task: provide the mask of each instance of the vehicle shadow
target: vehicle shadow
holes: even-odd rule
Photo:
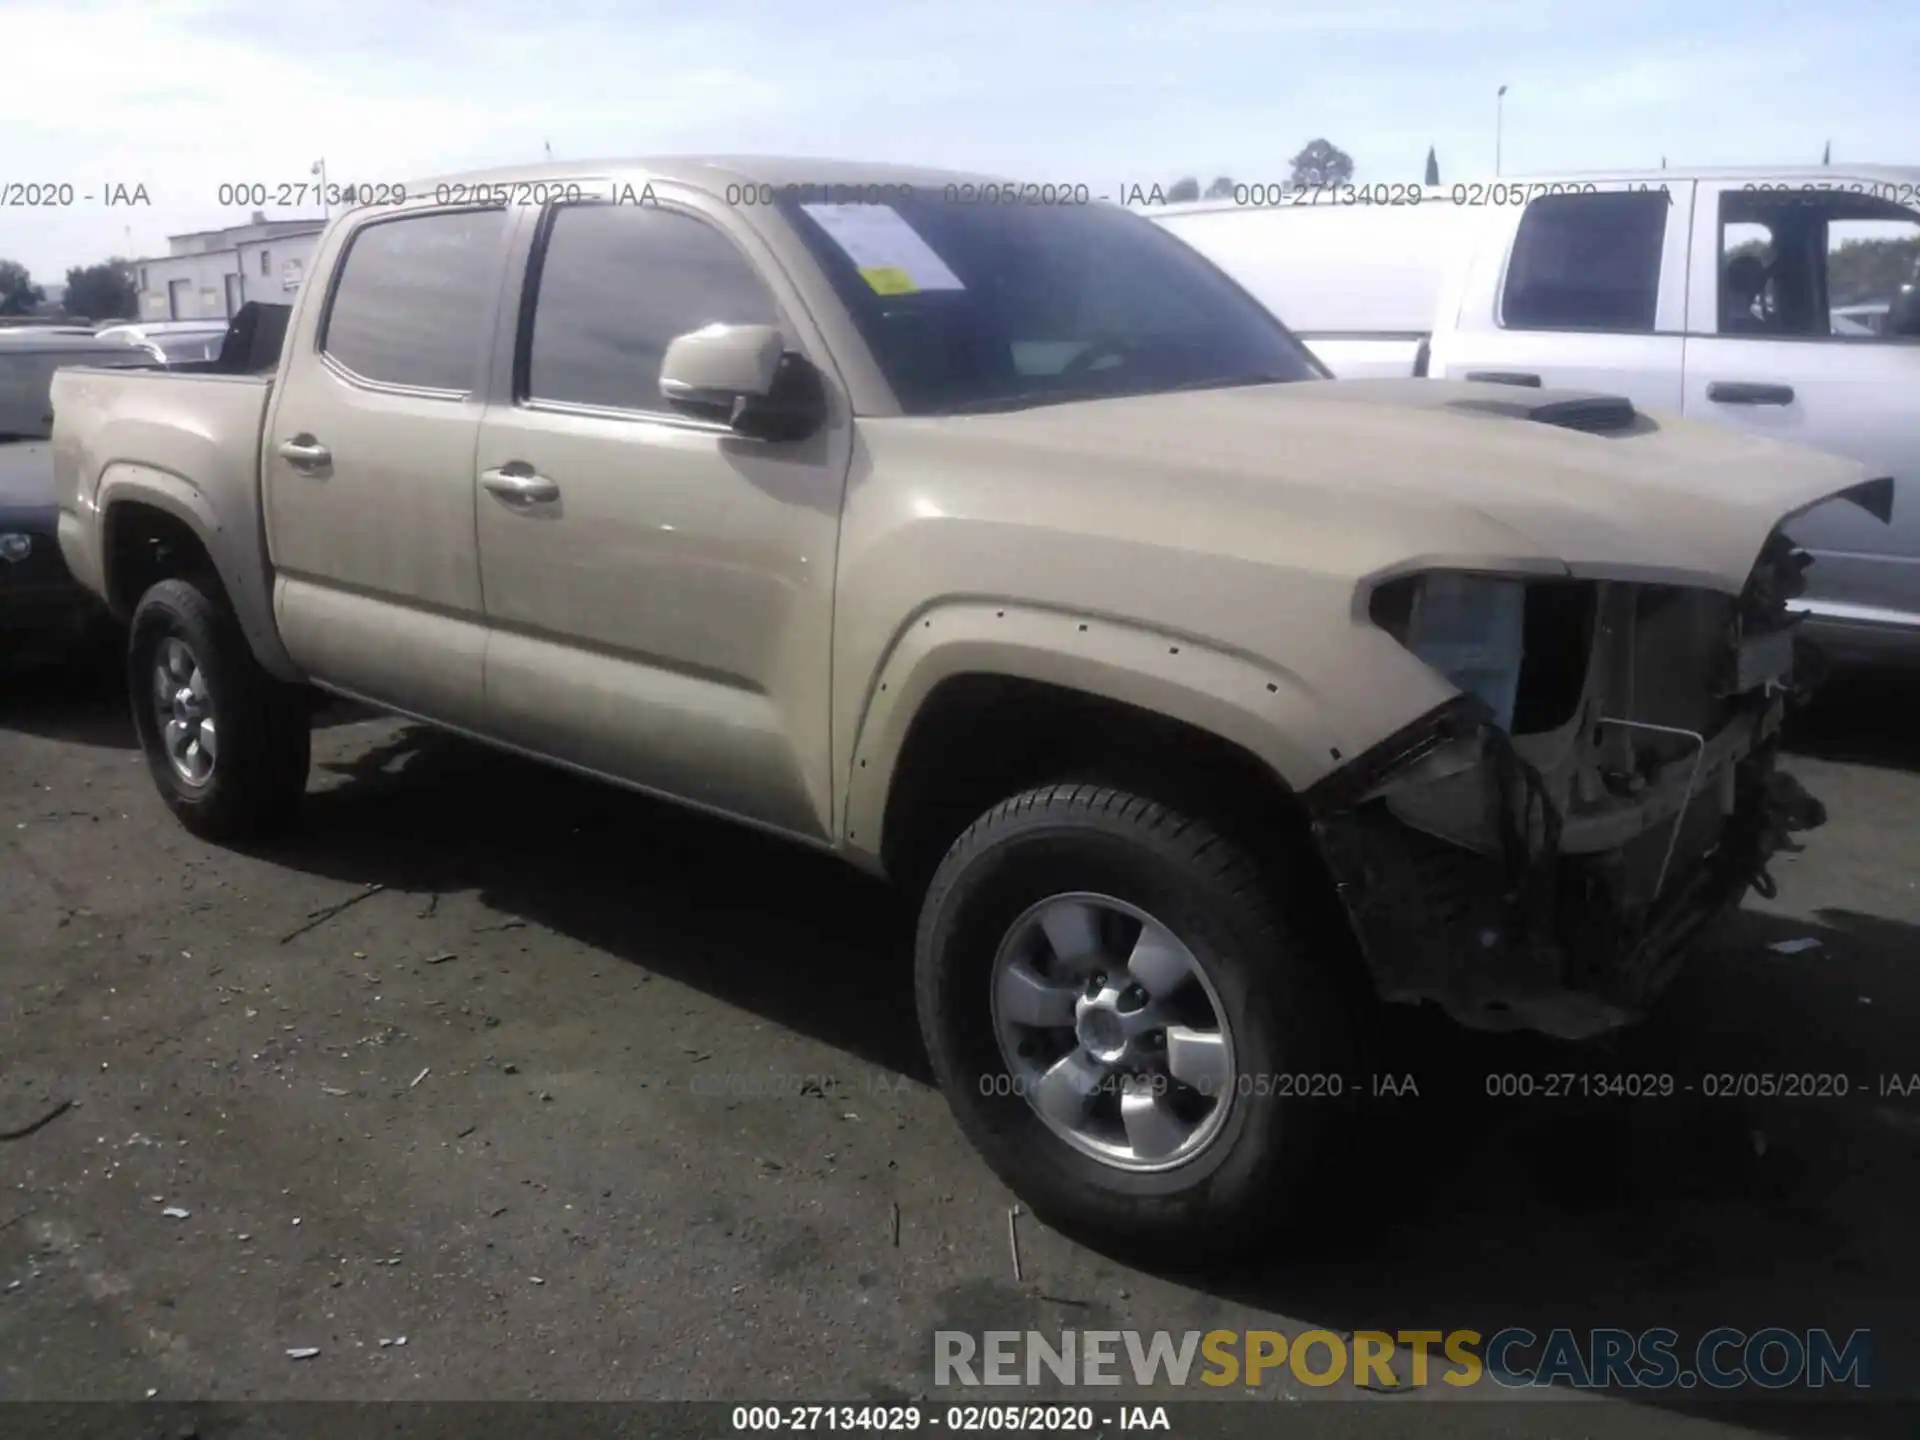
[[[96,748],[131,749],[136,744],[120,668],[119,638],[96,641],[49,656],[10,656],[0,662],[0,729]]]
[[[1920,1000],[1920,931],[1881,917],[1828,910],[1814,924],[1745,911],[1727,921],[1648,1025],[1595,1051],[1530,1038],[1471,1036],[1416,1012],[1391,1025],[1379,1068],[1413,1091],[1377,1104],[1325,1206],[1265,1261],[1195,1269],[1157,1257],[1123,1259],[1208,1293],[1335,1330],[1574,1330],[1679,1331],[1678,1357],[1711,1328],[1872,1331],[1872,1384],[1879,1395],[1920,1391],[1920,1351],[1911,1322],[1920,1282],[1920,1240],[1906,1218],[1920,1209],[1920,1093],[1897,1093],[1919,1067],[1909,1023]],[[472,889],[488,907],[553,930],[916,1080],[930,1078],[915,1026],[910,972],[911,916],[893,893],[828,857],[410,725],[349,758],[320,763],[299,830],[260,854],[306,872],[420,894]],[[1903,1406],[1830,1403],[1788,1411],[1677,1389],[1618,1392],[1631,1402],[1799,1435],[1894,1433]],[[1748,1095],[1744,1075],[1845,1076],[1845,1096]],[[1658,1092],[1634,1098],[1606,1092],[1613,1075]],[[1819,946],[1784,955],[1767,946],[1809,938]]]
[[[923,1082],[932,1079],[917,1038],[910,972],[911,918],[896,893],[828,855],[416,726],[409,726],[348,761],[318,761],[297,832],[259,852],[265,859],[334,878],[421,894],[471,890],[490,909],[542,926],[813,1036],[881,1067]]]
[[[67,652],[54,658],[33,663],[8,661],[0,664],[0,729],[93,748],[134,750],[138,744],[132,721],[120,648],[122,637],[115,635],[109,640]],[[318,700],[313,724],[321,729],[364,721],[373,713],[346,701]]]

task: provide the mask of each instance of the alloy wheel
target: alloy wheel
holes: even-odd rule
[[[1236,1072],[1231,1030],[1217,993],[1191,950],[1166,926],[1139,908],[1111,896],[1080,892],[1052,896],[1027,909],[1008,929],[992,970],[992,1023],[1011,1084],[1055,1135],[1100,1162],[1129,1171],[1163,1171],[1192,1161],[1219,1135],[1234,1098]]]

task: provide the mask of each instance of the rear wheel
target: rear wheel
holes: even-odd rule
[[[1000,1176],[1040,1214],[1063,1227],[1130,1244],[1175,1241],[1183,1251],[1243,1245],[1309,1196],[1333,1125],[1363,1090],[1353,1013],[1335,961],[1288,927],[1284,896],[1248,853],[1199,819],[1135,795],[1095,785],[1055,785],[1014,797],[983,816],[947,853],[924,902],[916,952],[918,1012],[935,1069],[961,1126]]]
[[[231,612],[208,595],[209,585],[184,579],[158,581],[139,601],[129,630],[128,671],[133,718],[151,772],[164,800],[185,827],[204,838],[226,842],[263,834],[291,817],[304,790],[310,759],[310,729],[304,692],[271,676],[257,663]]]

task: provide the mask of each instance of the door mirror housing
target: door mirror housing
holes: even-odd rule
[[[804,356],[788,349],[778,328],[762,325],[712,325],[673,338],[663,357],[659,386],[662,397],[678,412],[723,423],[744,437],[769,441],[796,441],[814,434],[827,420],[826,389],[818,371]]]

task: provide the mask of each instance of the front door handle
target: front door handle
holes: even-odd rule
[[[309,434],[302,433],[284,441],[277,448],[277,454],[294,468],[304,472],[311,472],[330,466],[332,458],[330,450]]]
[[[1523,372],[1491,371],[1468,371],[1464,377],[1469,382],[1495,383],[1535,388],[1539,388],[1543,385],[1539,374]]]
[[[483,471],[480,477],[481,484],[492,494],[511,503],[519,505],[549,502],[559,498],[559,488],[555,482],[540,475],[523,462],[510,462],[504,466]]]
[[[1790,385],[1744,382],[1711,382],[1706,390],[1709,401],[1726,404],[1786,406],[1794,403],[1795,391]]]

